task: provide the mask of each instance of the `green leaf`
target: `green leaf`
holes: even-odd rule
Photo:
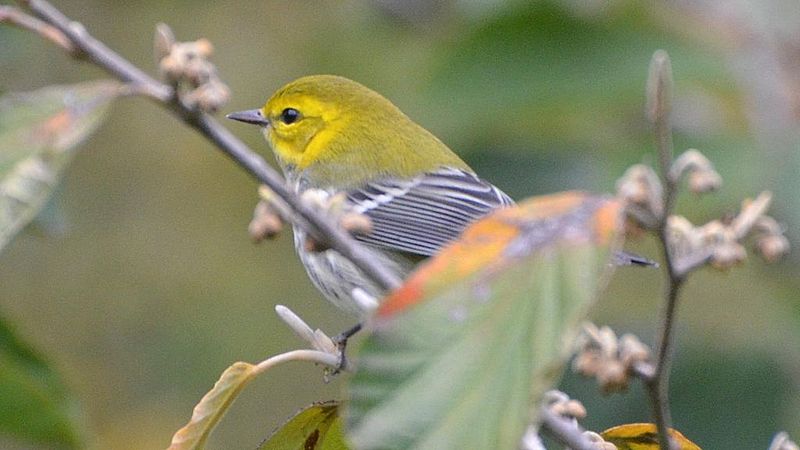
[[[0,98],[0,251],[4,248],[16,234],[32,220],[42,208],[57,185],[63,171],[74,156],[76,147],[94,131],[103,119],[111,101],[121,93],[119,84],[109,81],[94,81],[75,85],[46,87],[35,92],[8,94]]]
[[[341,419],[339,415],[339,403],[334,401],[316,403],[300,411],[276,431],[263,443],[257,448],[260,450],[347,450],[348,448],[344,440]]]
[[[469,227],[461,238],[418,270],[380,306],[373,324],[374,331],[358,354],[358,370],[348,386],[349,398],[346,420],[350,442],[359,449],[517,448],[526,425],[536,418],[534,404],[554,385],[562,370],[579,323],[608,274],[610,256],[620,228],[620,208],[617,202],[580,193],[565,193],[527,201],[514,208],[502,209]]]
[[[40,443],[55,444],[69,448],[81,448],[78,428],[76,424],[77,406],[68,394],[66,388],[56,372],[29,346],[21,340],[4,320],[0,317],[0,432],[22,439]]]

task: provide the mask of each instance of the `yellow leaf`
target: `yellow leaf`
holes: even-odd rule
[[[619,450],[659,450],[657,431],[655,425],[650,423],[632,423],[609,428],[601,433],[603,439],[616,445]],[[670,436],[679,446],[679,450],[701,450],[700,447],[689,440],[678,431],[674,429],[670,429]]]
[[[252,379],[256,366],[243,362],[236,362],[225,370],[215,385],[201,400],[195,407],[189,423],[175,433],[170,446],[168,450],[198,450],[203,448],[208,437],[213,429],[246,384]]]

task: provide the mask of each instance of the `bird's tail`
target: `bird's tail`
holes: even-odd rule
[[[660,266],[657,262],[642,256],[624,251],[617,251],[614,255],[613,263],[617,266],[628,266],[632,265],[646,267],[651,267],[656,268]]]

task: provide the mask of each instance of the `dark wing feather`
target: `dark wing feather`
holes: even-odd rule
[[[458,169],[443,168],[436,171],[424,174],[409,180],[399,180],[389,179],[371,183],[361,189],[354,190],[348,193],[348,199],[355,211],[366,215],[372,220],[373,230],[369,235],[357,237],[361,242],[425,256],[435,253],[443,246],[458,237],[466,226],[496,208],[513,204],[513,200],[496,187],[472,174]]]

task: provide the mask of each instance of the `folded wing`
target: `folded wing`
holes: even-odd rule
[[[513,200],[495,186],[479,178],[475,174],[458,169],[444,168],[424,174],[409,180],[381,180],[348,193],[348,198],[356,212],[367,215],[372,220],[373,232],[357,238],[365,243],[425,256],[435,253],[444,245],[457,238],[467,225],[482,217],[496,208],[513,204]]]

